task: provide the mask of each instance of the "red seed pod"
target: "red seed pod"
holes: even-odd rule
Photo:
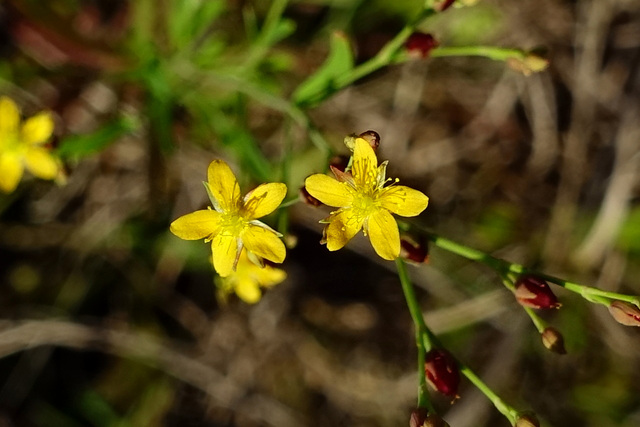
[[[425,355],[425,369],[426,379],[431,387],[443,394],[452,397],[457,397],[457,393],[460,381],[460,375],[458,366],[452,355],[447,351],[443,349],[433,349]]]
[[[562,334],[553,327],[547,327],[541,334],[541,338],[544,346],[549,350],[558,354],[566,354],[566,350],[564,344],[564,340]]]
[[[320,206],[323,204],[318,199],[314,197],[308,192],[304,186],[300,188],[299,192],[299,196],[302,201],[307,204],[316,207]]]
[[[514,427],[540,427],[540,424],[535,414],[531,412],[523,412],[518,414],[515,425]]]
[[[636,306],[630,303],[625,302],[617,300],[614,300],[608,308],[610,313],[615,320],[619,323],[623,325],[630,326],[640,326],[640,309]]]
[[[424,238],[415,238],[409,235],[403,234],[401,237],[401,246],[400,257],[414,263],[419,264],[427,263],[429,258],[428,251],[428,244]]]
[[[372,130],[368,130],[368,131],[362,133],[357,136],[364,139],[369,143],[371,147],[375,150],[379,147],[380,141],[380,136],[377,132]]]
[[[558,308],[562,305],[558,301],[556,296],[551,290],[547,282],[533,275],[522,275],[517,280],[515,284],[515,291],[514,293],[517,300],[522,306],[538,309],[543,309]]]
[[[439,46],[438,41],[430,34],[415,32],[409,36],[404,45],[410,56],[423,59],[427,57],[431,50]]]

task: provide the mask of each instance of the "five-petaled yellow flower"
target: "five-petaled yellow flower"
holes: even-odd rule
[[[220,276],[225,277],[232,273],[244,248],[258,256],[277,263],[284,262],[286,250],[279,233],[257,219],[273,212],[281,203],[288,191],[284,183],[268,183],[260,185],[242,198],[238,182],[228,165],[220,160],[214,160],[208,167],[208,182],[204,183],[212,202],[214,210],[199,210],[176,219],[170,226],[171,232],[182,239],[191,240],[205,239],[205,242],[212,241],[213,266]]]
[[[226,277],[221,277],[216,280],[218,288],[218,298],[224,302],[230,293],[235,292],[240,299],[247,303],[252,304],[257,303],[260,299],[262,294],[260,288],[270,288],[282,282],[287,276],[283,270],[266,265],[261,267],[249,259],[244,250],[240,256],[235,271]]]
[[[58,160],[43,145],[50,137],[54,128],[54,123],[50,114],[46,112],[39,113],[21,123],[20,112],[16,104],[9,98],[2,96],[0,100],[0,190],[7,193],[13,192],[22,178],[25,166],[34,175],[43,179],[53,179],[57,177],[60,170]]]
[[[386,179],[386,161],[379,165],[374,151],[366,140],[358,137],[353,142],[353,154],[350,173],[346,173],[332,167],[336,179],[322,174],[316,174],[307,178],[305,182],[306,189],[311,195],[327,205],[340,208],[322,221],[327,224],[324,231],[324,241],[331,252],[340,249],[363,228],[364,234],[368,236],[376,253],[384,259],[391,260],[396,259],[400,252],[400,242],[398,225],[391,213],[406,217],[418,216],[428,206],[428,197],[421,192],[405,186],[395,185],[384,186],[391,179]]]

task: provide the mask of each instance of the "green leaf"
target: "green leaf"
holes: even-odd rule
[[[108,123],[93,133],[80,135],[72,135],[65,138],[55,152],[63,159],[72,159],[76,160],[102,151],[111,144],[123,136],[132,132],[139,128],[139,124],[137,120],[130,116],[122,116]]]
[[[338,32],[334,32],[331,38],[329,55],[321,67],[298,86],[292,96],[292,100],[299,106],[309,107],[314,105],[336,90],[334,83],[335,79],[353,69],[354,65],[353,53],[349,41],[344,33]]]
[[[198,0],[175,0],[170,2],[171,8],[170,14],[167,18],[167,28],[173,48],[178,51],[182,50],[192,43],[198,42],[198,39],[203,36],[212,24],[220,15],[225,10],[225,2],[220,1]]]

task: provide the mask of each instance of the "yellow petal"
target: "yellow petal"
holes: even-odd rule
[[[323,174],[315,174],[308,177],[305,181],[305,186],[307,190],[312,196],[329,206],[336,207],[343,207],[350,206],[353,197],[348,183],[340,182],[335,179]]]
[[[345,209],[328,218],[329,223],[325,229],[327,248],[331,251],[335,251],[340,249],[346,245],[357,233],[362,227],[365,218],[359,218],[353,215],[352,209]]]
[[[208,182],[210,190],[217,203],[216,210],[221,210],[225,212],[236,211],[241,207],[242,200],[239,185],[234,174],[228,165],[224,161],[218,160],[213,160],[208,167]]]
[[[0,98],[0,134],[6,134],[17,133],[20,120],[20,113],[18,108],[16,104],[9,98],[4,96]]]
[[[363,187],[368,188],[377,185],[377,169],[378,165],[376,155],[373,149],[367,141],[362,138],[357,138],[355,141],[353,160],[351,171],[355,182],[358,187]]]
[[[28,170],[34,175],[42,179],[53,179],[59,174],[59,165],[57,160],[47,149],[32,146],[28,148],[25,153],[25,162]]]
[[[45,143],[52,133],[54,128],[54,123],[51,115],[47,112],[42,112],[26,120],[22,127],[21,134],[21,139],[23,143],[30,145],[36,145]]]
[[[286,185],[282,183],[266,183],[259,186],[247,194],[244,199],[244,207],[245,217],[249,219],[255,219],[260,218],[271,213],[279,206],[286,195],[287,191]]]
[[[266,287],[271,287],[276,285],[280,283],[286,279],[287,275],[284,270],[268,266],[263,267],[265,268],[260,268],[260,271],[255,273],[255,279],[261,286]]]
[[[247,277],[240,280],[235,284],[235,292],[241,300],[249,304],[255,304],[260,300],[261,296],[261,292],[257,283],[249,278]]]
[[[379,256],[387,260],[394,260],[399,256],[400,250],[400,241],[397,223],[391,214],[384,209],[380,209],[369,216],[366,225],[368,235],[374,249]]]
[[[282,263],[286,256],[286,249],[283,242],[277,236],[273,231],[257,225],[251,224],[242,233],[241,238],[246,249],[261,257],[276,263]]]
[[[212,242],[212,256],[214,268],[221,277],[227,277],[232,273],[236,261],[238,248],[237,239],[235,236],[220,233],[214,236]]]
[[[21,159],[16,155],[12,153],[0,154],[0,190],[6,193],[10,193],[14,191],[18,184],[23,174],[23,165]]]
[[[221,214],[212,210],[199,210],[183,216],[173,221],[170,227],[170,231],[177,236],[186,240],[196,240],[206,238],[210,238],[219,231],[221,219],[220,218]]]
[[[429,199],[426,195],[419,191],[405,186],[394,186],[384,188],[378,198],[382,207],[396,214],[406,217],[418,216],[427,206]]]

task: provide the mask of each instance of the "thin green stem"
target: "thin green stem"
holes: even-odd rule
[[[404,43],[415,30],[418,25],[426,19],[436,13],[431,4],[433,1],[427,1],[423,8],[413,21],[404,26],[375,56],[340,76],[336,77],[332,83],[331,90],[324,93],[319,93],[311,95],[307,98],[314,100],[314,104],[319,103],[330,96],[360,79],[386,66],[408,60],[408,56],[402,54]],[[326,87],[319,89],[325,91]]]
[[[629,295],[606,291],[596,288],[590,287],[567,281],[557,277],[545,274],[535,273],[540,277],[579,295],[591,302],[609,306],[612,300],[618,300],[628,302],[637,306],[640,307],[640,297],[635,295]]]
[[[640,307],[640,296],[623,294],[601,290],[596,288],[586,286],[532,270],[516,263],[511,263],[495,257],[483,252],[431,233],[425,232],[429,240],[434,243],[437,247],[471,260],[480,262],[495,270],[503,277],[508,273],[512,273],[519,275],[530,273],[580,295],[585,299],[591,302],[608,306],[612,300],[618,300],[628,302]]]
[[[300,200],[297,196],[285,201],[279,205],[278,209],[286,208],[296,204],[301,201]]]
[[[527,53],[521,49],[505,48],[494,46],[447,46],[434,49],[429,54],[430,57],[441,57],[464,56],[478,56],[487,58],[498,61],[505,61],[510,58],[523,59],[526,57]]]
[[[427,236],[429,240],[439,247],[450,252],[471,260],[480,262],[496,270],[501,273],[506,271],[510,271],[510,264],[504,261],[479,250],[474,249],[456,242],[428,232]]]
[[[419,384],[418,407],[425,407],[430,411],[434,410],[428,396],[426,388],[426,381],[424,368],[425,356],[428,351],[435,347],[442,347],[441,343],[425,323],[409,276],[407,271],[406,264],[403,259],[399,258],[396,261],[399,278],[401,282],[407,304],[416,329],[416,341],[418,348],[418,368],[420,377]],[[492,390],[468,367],[455,358],[460,371],[477,387],[513,425],[519,412],[507,404]]]
[[[500,412],[514,425],[517,419],[519,412],[507,404],[488,386],[467,366],[458,361],[458,365],[462,374],[491,401],[498,411]]]
[[[541,335],[548,326],[548,324],[531,308],[527,307],[523,307],[525,311],[529,316],[532,322],[536,328]]]
[[[422,311],[419,305],[409,276],[406,267],[406,263],[400,258],[396,258],[396,264],[399,277],[405,297],[416,331],[416,343],[418,350],[418,370],[419,376],[418,399],[418,407],[423,407],[432,412],[436,412],[429,398],[426,382],[424,365],[426,352],[430,350],[433,346],[433,342],[431,339],[431,335],[425,323],[422,315]]]

